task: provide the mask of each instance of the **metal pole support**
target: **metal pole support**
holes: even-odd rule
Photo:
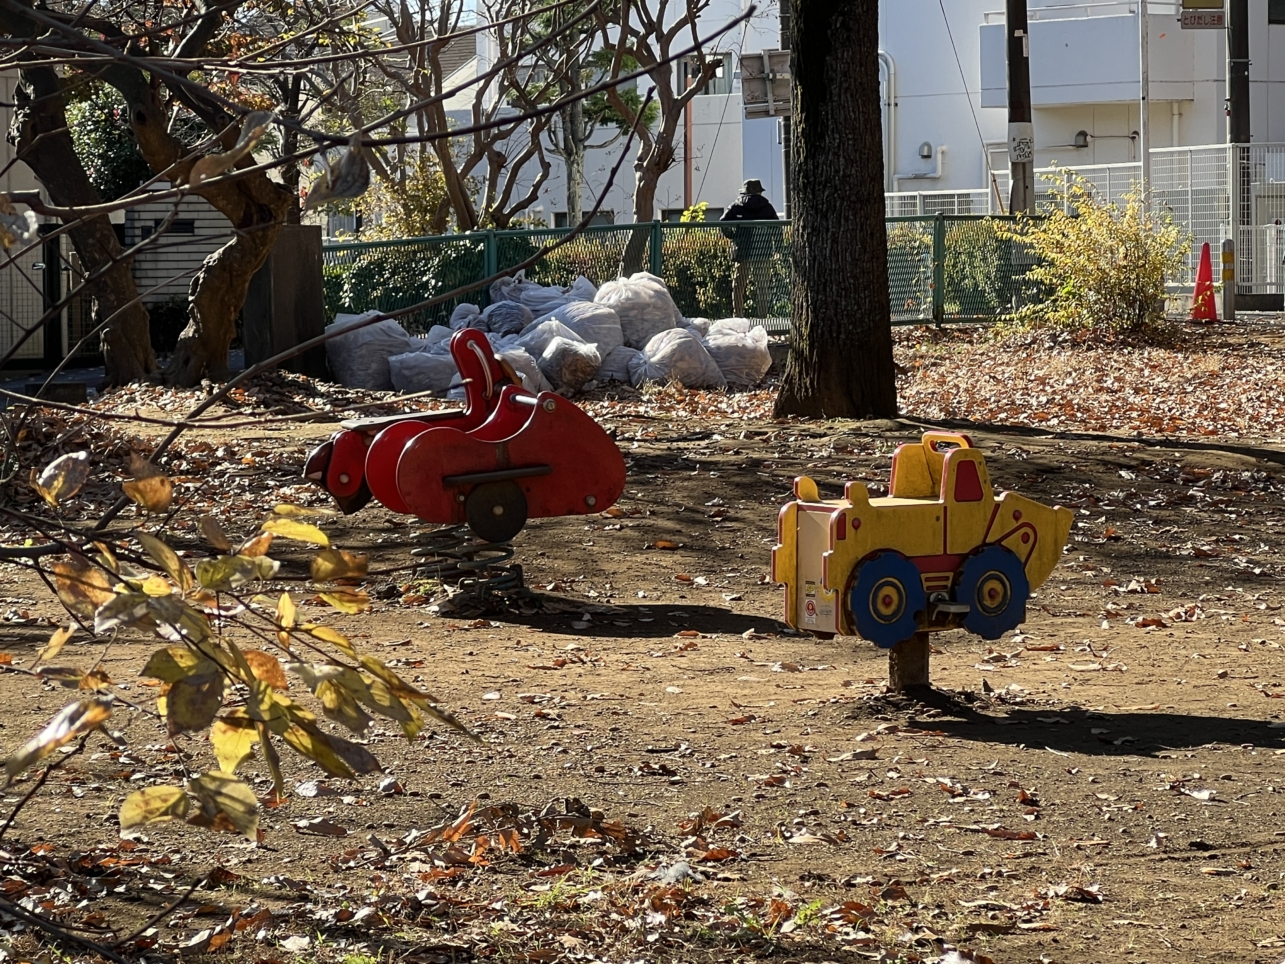
[[[926,688],[930,686],[929,669],[930,645],[930,634],[926,632],[917,632],[911,637],[895,645],[889,652],[889,691],[901,693],[918,688]]]
[[[1222,267],[1222,298],[1223,318],[1227,321],[1234,320],[1236,309],[1235,247],[1235,242],[1231,239],[1225,239],[1222,243],[1221,257]]]
[[[946,255],[946,218],[944,212],[938,212],[935,216],[933,224],[932,251],[932,314],[934,325],[941,326],[944,322],[945,269]]]

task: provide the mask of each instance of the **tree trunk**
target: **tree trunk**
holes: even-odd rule
[[[849,417],[892,417],[897,413],[888,292],[881,116],[878,74],[878,0],[794,0],[792,59],[793,93],[793,326],[791,352],[776,407],[776,416]]]
[[[658,145],[652,145],[646,152],[646,156],[637,162],[633,211],[635,223],[641,226],[648,224],[656,219],[655,198],[658,180],[665,167],[660,166]],[[650,260],[648,256],[651,231],[642,227],[633,231],[622,258],[622,272],[626,277],[638,271],[649,270]]]
[[[562,134],[562,157],[565,166],[567,223],[570,228],[578,224],[584,217],[583,194],[586,146],[585,125],[582,101],[577,100],[561,112]]]
[[[156,369],[156,362],[150,342],[149,315],[139,300],[131,270],[132,259],[121,259],[122,248],[107,215],[80,220],[70,231],[71,241],[87,274],[103,270],[104,274],[89,286],[95,323],[112,318],[100,335],[108,385],[118,385],[141,379]],[[10,137],[20,158],[29,166],[46,191],[51,202],[60,208],[100,204],[102,200],[77,156],[67,126],[64,95],[59,77],[51,66],[23,70]],[[47,270],[60,270],[54,264]]]
[[[235,233],[231,241],[207,258],[192,282],[189,295],[190,320],[162,374],[167,384],[188,387],[196,385],[203,376],[222,377],[227,373],[227,355],[251,279],[266,260],[281,226],[298,197],[261,173],[228,183],[212,185],[195,191],[228,219]],[[194,159],[168,129],[167,114],[155,90],[139,73],[128,68],[112,67],[103,76],[124,95],[129,105],[131,124],[141,151],[152,170],[180,184],[187,182]],[[228,135],[225,150],[237,136],[235,130]]]

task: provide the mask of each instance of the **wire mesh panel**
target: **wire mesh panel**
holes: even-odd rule
[[[903,324],[933,321],[934,234],[936,218],[889,218],[887,225],[887,267],[890,305],[893,324]]]
[[[339,243],[325,246],[323,256],[323,277],[326,309],[329,318],[340,312],[360,312],[372,309],[386,312],[405,308],[485,277],[484,238],[479,235],[447,235],[382,242]],[[475,292],[399,319],[411,331],[425,331],[433,324],[442,323],[459,303],[466,301],[481,304],[481,292]]]
[[[744,317],[760,320],[769,331],[788,331],[790,312],[791,239],[789,222],[778,221],[724,223],[661,224],[661,275],[684,316],[709,318]]]
[[[566,286],[582,275],[598,286],[618,276],[628,260],[634,269],[645,269],[651,265],[652,225],[597,225],[588,227],[564,245],[550,252],[525,271],[525,277],[542,284]],[[495,269],[500,272],[513,270],[540,250],[571,232],[570,228],[494,232],[497,251]]]
[[[1007,218],[961,218],[946,218],[941,240],[944,251],[937,255],[943,259],[942,274],[943,282],[940,315],[944,321],[995,320],[1010,314],[1027,298],[1029,283],[1026,275],[1035,262],[1026,246],[1002,235],[1001,224],[1015,220]]]
[[[36,245],[14,257],[5,256],[2,263],[9,276],[9,284],[0,287],[0,358],[10,354],[9,363],[42,361],[45,353],[44,332],[41,328],[28,336],[28,332],[38,326],[45,312],[45,299],[43,287],[43,245]]]

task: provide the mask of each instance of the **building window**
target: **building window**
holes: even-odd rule
[[[734,65],[731,53],[712,55],[711,59],[715,60],[715,73],[706,83],[705,87],[700,91],[700,95],[731,95],[734,76]],[[700,76],[699,62],[694,56],[682,61],[681,84],[684,89],[688,86],[690,80]]]
[[[1268,0],[1268,24],[1285,24],[1285,0]]]

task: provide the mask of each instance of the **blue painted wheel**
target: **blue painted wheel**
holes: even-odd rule
[[[919,570],[909,559],[896,551],[883,551],[869,558],[858,567],[848,598],[850,613],[860,636],[882,648],[890,648],[913,635],[919,629],[919,617],[926,610],[927,602]]]
[[[970,606],[969,611],[963,620],[963,628],[988,640],[995,640],[1024,622],[1030,589],[1023,565],[1013,552],[1001,545],[990,545],[982,548],[964,561],[955,590],[955,600]]]

